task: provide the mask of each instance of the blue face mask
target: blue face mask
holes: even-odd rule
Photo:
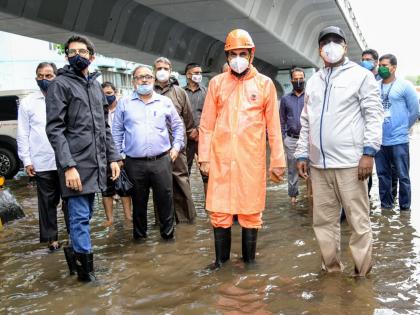
[[[106,95],[106,97],[108,104],[109,105],[114,104],[112,103],[116,100],[116,96],[114,95]]]
[[[374,62],[374,61],[369,60],[365,60],[361,62],[361,66],[369,70],[370,71],[375,67]]]
[[[144,85],[138,85],[136,90],[139,95],[148,95],[152,93],[153,91],[153,85],[151,84],[146,84]]]
[[[73,69],[74,68],[77,72],[80,72],[87,68],[90,64],[90,60],[84,58],[77,54],[77,55],[68,58],[69,63]]]
[[[51,82],[52,81],[48,80],[42,79],[44,80],[36,80],[37,84],[38,85],[42,92],[47,93],[47,91],[48,87]]]

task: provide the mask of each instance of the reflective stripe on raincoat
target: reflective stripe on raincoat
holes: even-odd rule
[[[285,167],[285,163],[281,133],[277,96],[275,87],[271,79],[259,73],[253,66],[243,78],[239,79],[229,72],[223,73],[213,78],[210,83],[201,118],[199,137],[199,162],[210,162],[209,181],[206,202],[206,209],[210,211],[235,214],[249,214],[261,212],[265,207],[266,185],[266,135],[267,133],[271,151],[270,160],[270,167]]]

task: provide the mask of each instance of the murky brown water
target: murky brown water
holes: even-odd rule
[[[383,213],[376,207],[371,215],[374,234],[374,253],[375,265],[369,279],[355,279],[350,276],[353,268],[347,247],[350,232],[347,224],[343,224],[342,255],[346,268],[344,273],[328,275],[321,273],[319,251],[311,225],[311,215],[307,202],[301,197],[298,206],[292,207],[288,204],[286,184],[268,186],[267,209],[264,214],[264,227],[259,234],[256,265],[246,268],[240,260],[241,252],[239,225],[233,227],[232,260],[218,272],[209,272],[204,269],[214,258],[212,229],[203,208],[202,184],[197,175],[193,175],[193,193],[199,215],[196,225],[179,225],[176,231],[176,241],[168,243],[160,240],[158,229],[151,224],[150,238],[144,243],[133,243],[131,239],[131,227],[124,222],[121,205],[115,210],[116,224],[112,229],[103,228],[104,214],[98,198],[96,202],[96,211],[92,224],[92,234],[99,285],[78,283],[75,276],[70,278],[62,252],[49,254],[43,245],[38,244],[38,227],[35,189],[27,188],[25,180],[8,183],[23,206],[27,216],[23,219],[9,224],[0,236],[0,314],[58,313],[63,314],[312,314],[420,314],[420,192],[420,129],[418,125],[413,134],[411,145],[413,200],[411,214],[403,216],[397,212]],[[61,212],[59,220],[61,239],[65,238],[63,218]],[[374,207],[378,205],[376,181],[372,201]]]

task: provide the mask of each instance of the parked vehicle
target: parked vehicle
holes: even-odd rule
[[[35,90],[11,90],[9,91],[0,91],[0,175],[5,177],[7,179],[12,178],[19,170],[21,166],[21,163],[18,157],[17,150],[16,135],[17,137],[17,118],[19,101],[26,96]]]

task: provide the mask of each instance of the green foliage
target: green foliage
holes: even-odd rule
[[[414,76],[416,75],[409,75],[405,77],[406,79],[407,80],[411,82],[416,86],[420,86],[420,75]]]
[[[54,49],[57,50],[58,54],[63,55],[65,54],[64,47],[64,45],[62,44],[54,44]]]

